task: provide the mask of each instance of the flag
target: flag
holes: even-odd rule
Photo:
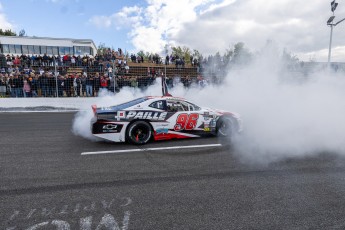
[[[173,95],[169,94],[167,84],[166,79],[162,74],[162,92],[163,96],[171,96]]]

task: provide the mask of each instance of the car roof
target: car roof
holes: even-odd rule
[[[148,99],[164,99],[179,100],[184,100],[185,102],[185,98],[180,97],[166,96],[147,96]]]

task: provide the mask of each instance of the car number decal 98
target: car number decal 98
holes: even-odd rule
[[[190,114],[184,113],[183,113],[177,116],[176,123],[174,127],[175,132],[176,131],[185,130],[192,130],[196,127],[197,121],[199,117],[199,114],[195,113]]]

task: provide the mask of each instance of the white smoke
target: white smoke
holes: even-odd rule
[[[345,136],[345,123],[342,116],[345,112],[345,76],[344,72],[337,74],[326,70],[308,76],[283,69],[284,65],[274,53],[266,53],[255,61],[249,66],[230,71],[225,83],[219,87],[209,88],[198,93],[194,92],[186,96],[206,105],[240,113],[243,121],[244,131],[234,143],[235,154],[244,161],[258,163],[267,163],[292,157],[300,157],[328,152],[345,154],[344,140]]]
[[[219,86],[209,86],[202,89],[195,87],[186,89],[181,85],[176,86],[169,92],[175,96],[183,97],[202,106],[221,109],[239,113],[243,121],[244,131],[234,142],[234,153],[244,161],[251,162],[267,163],[292,157],[300,157],[327,152],[345,154],[345,124],[344,120],[345,108],[345,74],[338,74],[325,71],[306,76],[283,70],[281,63],[274,52],[262,55],[249,66],[238,68],[234,68],[230,71],[223,84]],[[103,94],[99,97],[99,106],[113,105],[146,95],[161,95],[160,83],[158,82],[153,86],[149,87],[147,91],[128,89],[123,89],[117,95]],[[86,111],[81,111],[76,115],[73,125],[73,133],[94,140],[91,134],[89,124],[93,114],[89,107]]]

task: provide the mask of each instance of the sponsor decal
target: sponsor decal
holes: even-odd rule
[[[166,112],[157,112],[133,111],[127,111],[129,112],[122,111],[118,111],[116,116],[115,117],[118,121],[121,119],[131,120],[134,119],[145,119],[152,120],[161,121],[165,120],[168,113]]]
[[[100,110],[103,111],[108,111],[113,109],[110,107],[101,107]]]
[[[108,124],[103,126],[103,130],[112,130],[117,129],[118,126],[115,124]]]
[[[125,119],[126,117],[126,112],[124,111],[117,111],[117,115],[115,116],[115,120],[116,118],[118,122],[120,119]]]
[[[209,123],[206,123],[205,121],[204,126],[204,131],[209,132],[210,130]]]
[[[160,128],[156,129],[156,134],[166,134],[170,131],[166,128]]]
[[[98,122],[93,124],[92,131],[93,134],[112,133],[120,133],[123,127],[123,124],[105,123],[98,123]]]

